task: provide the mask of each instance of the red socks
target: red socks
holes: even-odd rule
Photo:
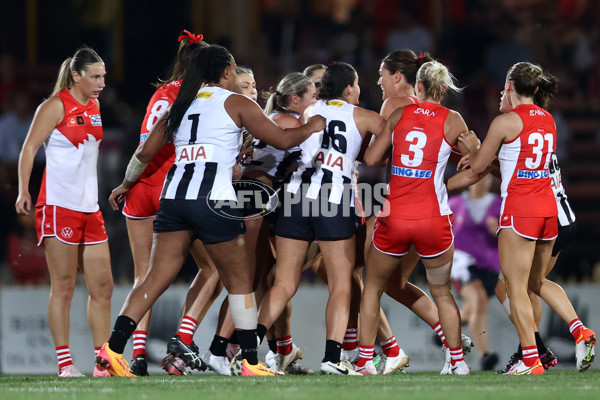
[[[371,361],[373,358],[374,350],[374,346],[366,346],[360,345],[359,348],[359,359],[356,365],[360,367],[364,366],[365,365],[367,361]]]
[[[343,350],[354,350],[358,346],[357,335],[357,326],[354,326],[348,325],[346,331],[343,342],[342,347]]]
[[[385,341],[381,343],[381,346],[384,354],[388,357],[396,357],[399,355],[399,351],[400,349],[396,341],[395,336],[392,336],[392,337]]]
[[[73,363],[70,353],[70,349],[69,346],[60,346],[55,348],[57,357],[59,373],[62,368],[63,368],[69,365],[72,365]]]
[[[532,367],[532,366],[536,365],[537,362],[539,362],[539,356],[538,352],[537,347],[535,344],[534,346],[524,347],[522,347],[522,355],[524,364],[528,367]]]
[[[146,349],[147,331],[134,330],[132,337],[133,339],[133,354],[132,356],[134,360],[138,355],[146,356]]]
[[[292,337],[293,336],[289,335],[287,336],[282,338],[278,338],[276,339],[277,345],[277,353],[284,355],[287,355],[291,353],[292,349]]]
[[[189,346],[192,343],[194,334],[197,326],[197,321],[189,316],[184,316],[181,323],[180,327],[178,331],[178,334],[182,342]]]

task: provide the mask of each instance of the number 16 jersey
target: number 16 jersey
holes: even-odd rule
[[[302,152],[298,170],[293,174],[287,187],[287,192],[296,193],[302,184],[309,184],[305,197],[312,199],[317,199],[324,185],[331,185],[328,201],[335,204],[340,204],[345,190],[349,193],[343,198],[349,198],[352,206],[354,196],[351,185],[353,166],[362,144],[362,137],[354,120],[354,112],[355,106],[344,101],[335,99],[327,101],[323,100],[317,101],[310,112],[310,116],[319,114],[326,119],[326,126],[325,130],[314,133],[299,146]]]

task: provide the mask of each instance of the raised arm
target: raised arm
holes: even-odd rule
[[[493,121],[484,140],[479,147],[472,135],[467,135],[467,131],[459,136],[459,141],[469,150],[470,156],[470,165],[474,172],[478,174],[482,173],[489,167],[502,143],[514,139],[522,129],[522,122],[516,113],[499,114]]]
[[[41,146],[48,136],[53,130],[62,120],[65,112],[63,102],[57,97],[52,97],[41,104],[38,108],[33,119],[27,136],[22,147],[18,164],[18,197],[15,206],[17,214],[29,215],[32,205],[32,200],[29,190],[29,186],[34,157]]]
[[[225,108],[236,124],[241,127],[245,127],[252,135],[278,149],[288,149],[301,143],[305,140],[313,133],[325,129],[325,119],[318,115],[310,118],[306,124],[295,128],[283,129],[264,115],[258,104],[243,96],[239,95],[232,95],[225,101]]]
[[[381,162],[390,146],[392,145],[392,136],[393,130],[402,116],[403,111],[403,107],[393,112],[390,116],[388,120],[383,126],[381,133],[373,140],[365,152],[364,157],[364,162],[369,166],[374,166]]]

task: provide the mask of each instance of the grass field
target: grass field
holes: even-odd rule
[[[326,376],[318,375],[306,377],[292,376],[273,378],[254,378],[224,377],[211,374],[199,374],[183,377],[174,377],[162,375],[131,379],[125,378],[80,378],[67,380],[49,376],[0,376],[0,398],[13,400],[30,399],[118,400],[125,399],[169,400],[202,399],[218,400],[257,399],[263,400],[304,399],[312,400],[323,399],[363,400],[368,399],[475,399],[495,400],[534,399],[600,399],[600,370],[591,370],[583,374],[572,370],[553,370],[542,376],[530,376],[518,377],[498,376],[489,372],[475,372],[469,376],[442,376],[432,372],[419,372],[384,376],[362,377]]]

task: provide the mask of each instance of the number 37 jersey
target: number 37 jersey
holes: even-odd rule
[[[549,168],[556,145],[556,129],[553,117],[547,111],[533,104],[524,104],[516,107],[511,111],[519,115],[523,123],[523,129],[516,138],[511,141],[502,144],[498,157],[500,162],[502,179],[501,190],[503,201],[501,213],[515,216],[528,217],[549,217],[557,215],[556,201],[550,183],[550,173]]]
[[[362,142],[362,137],[354,121],[354,112],[355,106],[340,100],[318,100],[309,114],[323,116],[326,120],[326,126],[325,130],[314,133],[299,146],[302,152],[298,170],[293,174],[287,187],[287,192],[296,193],[302,184],[308,185],[306,192],[306,197],[312,199],[318,198],[322,188],[330,187],[328,202],[340,205],[345,189],[347,192],[343,199],[348,199],[352,206],[354,196],[351,190],[351,180],[354,162],[360,150]]]
[[[393,151],[389,194],[387,198],[390,206],[390,217],[406,219],[419,219],[437,217],[452,214],[447,202],[448,198],[447,191],[444,181],[444,172],[452,148],[445,138],[444,129],[444,124],[449,113],[448,109],[438,104],[424,102],[405,106],[401,117],[393,132]]]

